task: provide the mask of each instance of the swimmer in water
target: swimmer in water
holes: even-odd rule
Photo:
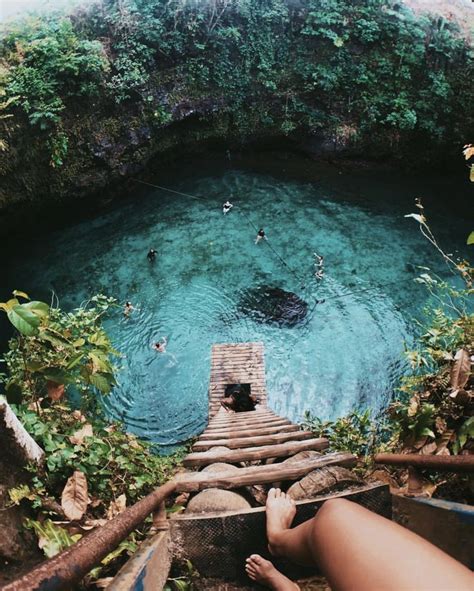
[[[157,342],[153,343],[152,348],[158,352],[163,353],[166,351],[167,340],[166,337],[162,337],[164,338],[160,341],[162,342]]]
[[[156,257],[157,252],[156,251],[155,249],[151,248],[148,253],[147,256],[147,257],[150,262],[154,262]]]
[[[233,205],[228,199],[223,205],[223,214],[225,215],[232,209]]]
[[[127,301],[124,306],[123,313],[127,318],[131,312],[134,308],[131,303],[132,302]]]
[[[260,228],[257,234],[256,241],[255,239],[255,244],[257,244],[263,239],[267,240],[266,239],[266,236],[264,231],[263,228]]]

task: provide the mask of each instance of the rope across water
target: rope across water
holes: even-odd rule
[[[327,297],[322,300],[315,298],[314,304],[310,311],[309,317],[318,305],[334,299],[342,299],[357,294],[397,284],[399,285],[401,280],[392,281],[376,286],[350,291],[344,294],[340,294]],[[206,201],[206,198],[192,194],[179,191],[138,179],[132,179],[134,182],[186,197],[196,200],[202,201]],[[271,251],[287,269],[298,281],[301,285],[302,290],[306,289],[305,281],[288,263],[271,244],[266,237],[265,242]],[[238,209],[239,213],[241,213],[251,227],[258,233],[259,228],[255,225],[247,214],[243,209]],[[401,282],[411,281],[410,278]],[[319,288],[320,282],[317,287]]]

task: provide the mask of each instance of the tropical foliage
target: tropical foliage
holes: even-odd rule
[[[472,103],[472,54],[453,23],[442,18],[416,18],[402,3],[391,0],[311,0],[301,4],[278,0],[212,0],[208,2],[190,2],[186,0],[105,0],[72,13],[27,19],[6,29],[0,47],[0,55],[7,68],[5,82],[10,111],[18,116],[26,115],[32,126],[46,131],[45,139],[63,133],[61,142],[49,140],[54,166],[63,161],[67,148],[66,120],[91,110],[121,115],[123,105],[138,104],[141,117],[158,128],[169,123],[174,105],[182,100],[211,101],[209,117],[226,113],[238,135],[253,133],[258,125],[289,134],[300,128],[313,133],[323,129],[332,133],[335,141],[375,144],[385,153],[415,155],[418,161],[428,152],[461,142],[466,129],[473,126],[472,116],[465,106]]]
[[[25,525],[36,533],[40,547],[48,557],[69,546],[91,529],[98,527],[171,477],[182,458],[184,449],[164,458],[157,455],[150,445],[125,432],[121,425],[107,422],[102,416],[100,398],[108,393],[115,382],[113,358],[119,357],[101,323],[103,317],[115,303],[113,299],[100,295],[69,313],[40,301],[30,301],[27,294],[15,290],[12,298],[0,306],[16,330],[4,359],[7,372],[1,376],[6,394],[22,424],[45,452],[44,464],[30,466],[31,476],[27,482],[9,491],[12,504],[29,503],[36,513]],[[136,532],[103,561],[103,567],[124,552],[132,552],[141,534]]]
[[[54,400],[59,400],[65,392],[66,388],[74,389],[82,395],[84,404],[92,402],[95,391],[107,394],[115,383],[114,370],[112,358],[119,356],[101,325],[102,317],[114,303],[113,299],[101,295],[95,296],[85,305],[69,313],[64,312],[43,302],[31,301],[20,303],[20,299],[29,300],[28,295],[22,292],[15,291],[12,299],[0,304],[0,309],[4,311],[11,323],[17,330],[17,335],[12,338],[9,344],[9,349],[4,358],[8,375],[3,378],[7,399],[11,402],[19,402],[23,396],[35,400],[47,396]]]

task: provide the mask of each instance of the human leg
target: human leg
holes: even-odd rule
[[[270,550],[275,554],[282,555],[300,564],[318,564],[334,590],[393,591],[435,591],[461,591],[474,589],[474,577],[468,569],[428,542],[406,529],[352,502],[341,499],[330,500],[323,505],[314,518],[292,529],[288,529],[295,512],[294,504],[283,492],[273,489],[269,493],[267,503],[267,533]]]
[[[257,554],[252,554],[246,561],[246,571],[249,577],[253,580],[268,587],[274,591],[299,591],[299,586],[295,583],[294,583],[274,567],[272,563]]]

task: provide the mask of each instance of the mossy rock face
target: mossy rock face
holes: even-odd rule
[[[241,297],[238,306],[238,310],[242,313],[249,316],[254,320],[261,323],[270,324],[276,324],[280,326],[292,327],[297,325],[305,319],[308,309],[308,304],[293,292],[286,291],[277,287],[263,285],[245,291]]]

